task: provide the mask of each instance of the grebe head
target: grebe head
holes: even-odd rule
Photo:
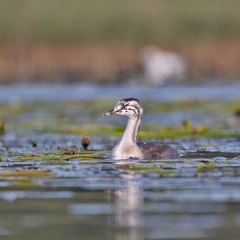
[[[135,118],[139,116],[142,116],[143,112],[143,109],[139,102],[140,101],[136,98],[127,98],[119,100],[114,109],[107,112],[102,115],[107,116],[112,115],[114,114],[126,116],[129,118]]]

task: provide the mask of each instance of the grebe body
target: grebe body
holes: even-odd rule
[[[138,158],[151,160],[162,159],[174,159],[179,157],[179,154],[176,149],[175,149],[170,146],[160,142],[137,143],[137,139],[139,131],[143,116],[143,109],[139,102],[139,100],[135,98],[126,98],[119,101],[114,108],[114,109],[109,111],[104,114],[104,116],[114,115],[114,114],[118,115],[122,115],[128,117],[128,120],[126,128],[120,140],[112,150],[111,153],[111,158],[116,160],[119,159]]]

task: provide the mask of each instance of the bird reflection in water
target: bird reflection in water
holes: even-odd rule
[[[135,180],[133,175],[124,176],[127,181],[127,183],[124,188],[115,190],[110,190],[106,191],[106,196],[108,201],[115,202],[116,206],[115,219],[116,225],[120,228],[127,229],[124,231],[117,231],[115,236],[115,240],[128,240],[126,239],[137,240],[144,238],[143,228],[142,230],[143,223],[141,214],[140,209],[142,208],[143,200],[141,195],[142,191]]]

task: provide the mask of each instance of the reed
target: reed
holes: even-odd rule
[[[139,52],[142,47],[153,43],[165,49],[179,52],[189,60],[189,79],[199,79],[204,77],[217,78],[236,78],[240,76],[239,64],[240,52],[239,47],[240,31],[239,27],[240,17],[239,11],[240,7],[240,1],[236,0],[204,0],[200,1],[184,0],[153,0],[123,1],[103,0],[99,1],[77,0],[31,0],[13,1],[0,1],[0,82],[27,81],[61,81],[67,79],[68,81],[89,80],[103,83],[111,81],[116,81],[130,75],[141,74],[141,61]]]

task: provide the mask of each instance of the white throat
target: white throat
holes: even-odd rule
[[[113,159],[125,159],[131,157],[142,157],[142,155],[141,151],[137,145],[137,140],[140,127],[142,118],[141,114],[137,116],[129,118],[128,119],[127,125],[122,137],[115,147],[111,150],[111,155]]]

